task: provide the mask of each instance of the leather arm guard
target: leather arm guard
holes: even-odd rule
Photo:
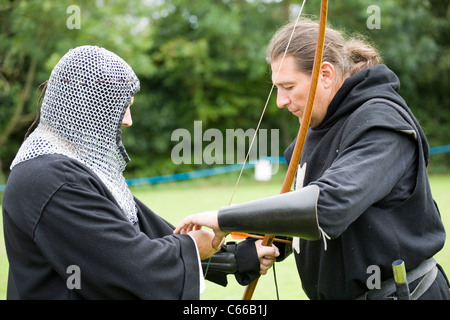
[[[202,261],[202,268],[206,279],[222,286],[227,286],[227,274],[233,274],[240,285],[246,285],[258,277],[260,266],[254,243],[254,239],[250,239],[237,244],[234,242],[229,242],[222,246],[220,251],[208,259]]]
[[[228,274],[238,272],[238,267],[235,256],[235,249],[229,249],[236,246],[233,242],[232,244],[227,243],[226,245],[222,246],[221,250],[212,256],[210,259],[202,260],[202,267],[204,272],[212,270]]]
[[[268,234],[299,237],[308,240],[316,240],[320,239],[321,235],[319,228],[317,214],[317,203],[320,190],[318,186],[314,185],[310,185],[299,190],[294,191],[226,207],[220,209],[218,215],[219,226],[222,231],[229,232],[242,232],[264,234]]]
[[[228,252],[223,246],[221,250],[209,259],[201,261],[203,272],[205,274],[205,278],[210,281],[225,287],[228,284],[227,277],[228,274],[234,274],[238,269],[234,253]]]

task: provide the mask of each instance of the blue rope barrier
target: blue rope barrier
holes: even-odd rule
[[[181,173],[158,176],[142,178],[130,179],[126,180],[128,185],[131,186],[147,184],[154,184],[163,182],[176,181],[186,180],[195,178],[204,177],[222,174],[232,172],[238,171],[242,170],[242,164],[233,164],[225,166],[206,169]],[[284,157],[264,157],[273,163],[286,163]],[[246,162],[244,169],[249,169],[255,167],[255,162]]]
[[[149,177],[130,179],[125,180],[129,186],[132,186],[148,184],[155,184],[165,182],[186,180],[190,179],[210,176],[222,174],[242,170],[242,164],[235,164],[231,165],[213,168],[174,174],[165,175]],[[430,155],[450,152],[450,144],[441,146],[430,148]],[[276,163],[286,163],[284,157],[267,157],[271,162]],[[246,163],[244,170],[245,169],[255,168],[255,163]],[[3,192],[5,189],[5,185],[0,185],[0,192]]]
[[[215,168],[205,169],[194,171],[165,175],[151,177],[131,179],[126,180],[128,185],[131,186],[147,184],[154,184],[163,182],[176,181],[186,180],[196,178],[222,174],[240,170],[242,169],[242,164],[236,164],[234,165],[224,166]],[[246,169],[254,167],[254,165],[246,163],[245,168]]]
[[[450,145],[443,145],[445,146],[441,146],[430,148],[430,155],[442,153],[450,152]]]

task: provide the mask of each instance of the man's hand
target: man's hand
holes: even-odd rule
[[[212,239],[212,247],[218,251],[228,233],[221,231],[218,224],[218,211],[208,211],[204,212],[195,214],[188,216],[181,221],[178,225],[174,231],[174,234],[180,233],[181,234],[186,234],[191,232],[194,230],[200,230],[204,226],[212,229],[214,233],[214,237]]]
[[[224,237],[221,244],[216,248],[212,246],[213,240],[215,237],[214,233],[205,231],[203,230],[193,230],[188,233],[195,241],[196,242],[200,257],[200,260],[203,260],[209,258],[219,251],[219,249],[225,240]]]
[[[262,244],[262,240],[255,241],[255,245],[260,263],[260,274],[264,276],[267,272],[272,266],[276,259],[280,254],[278,249],[275,245],[269,246],[263,246]]]

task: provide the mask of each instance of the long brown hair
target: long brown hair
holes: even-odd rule
[[[376,48],[371,45],[361,36],[354,36],[346,39],[341,32],[327,27],[325,37],[323,60],[332,64],[335,68],[341,78],[353,75],[359,71],[377,64],[381,62],[381,58]],[[295,26],[295,31],[286,54],[292,56],[296,59],[298,70],[304,72],[310,75],[313,67],[319,24],[313,20],[303,19],[296,25],[292,22],[288,23],[277,31],[269,43],[267,50],[266,60],[269,64],[280,57],[285,51],[294,27]]]

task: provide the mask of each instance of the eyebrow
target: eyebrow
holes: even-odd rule
[[[295,84],[295,81],[285,81],[276,83],[273,82],[275,86],[290,86]]]
[[[296,79],[293,79],[290,77],[285,78],[286,79],[277,79],[277,83],[276,81],[275,83],[273,78],[271,79],[273,84],[277,85],[275,86],[292,85],[296,83]],[[280,78],[279,76],[278,78]],[[292,79],[288,79],[290,78]]]

